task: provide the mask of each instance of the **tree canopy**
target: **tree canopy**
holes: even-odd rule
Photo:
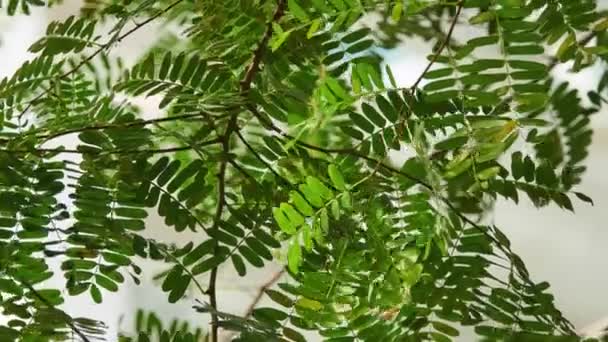
[[[190,329],[142,328],[138,336],[120,338],[125,341],[218,341],[218,329],[233,330],[234,341],[306,341],[305,335],[329,342],[368,341],[452,341],[466,328],[485,341],[578,341],[574,327],[555,305],[548,284],[534,279],[491,217],[494,203],[501,197],[517,203],[525,196],[540,208],[551,203],[573,212],[573,200],[593,204],[591,198],[577,191],[592,135],[590,119],[607,101],[608,18],[592,0],[106,0],[85,0],[79,15],[49,24],[45,34],[28,49],[35,55],[0,83],[0,309],[10,320],[0,328],[0,341],[94,340],[105,335],[103,324],[92,317],[71,317],[61,305],[67,296],[91,296],[98,304],[128,281],[138,283],[143,275],[138,263],[145,258],[162,262],[168,267],[160,280],[168,301],[191,300],[195,310],[210,317],[211,325],[196,333]],[[262,293],[277,304],[271,307],[254,307],[245,318],[226,312],[216,303],[220,269],[232,268],[246,281],[250,268],[260,268],[272,262],[283,264],[287,277]],[[414,84],[398,85],[383,52],[417,39],[428,43],[428,61],[410,68],[418,71]],[[112,49],[151,23],[161,26],[159,37],[134,65],[127,65]],[[573,75],[592,65],[602,71],[594,91],[582,94],[566,80],[554,81],[553,68],[566,63]],[[175,232],[194,231],[198,238],[182,246],[150,237],[146,217],[156,211]],[[58,1],[12,0],[0,2],[5,14],[29,14],[33,7],[53,5]],[[136,103],[138,97],[156,102],[158,111],[150,119]],[[44,282],[55,275],[65,277],[65,288],[47,288]],[[200,293],[200,302],[185,297],[189,287]],[[48,264],[56,259],[62,266],[55,271]]]

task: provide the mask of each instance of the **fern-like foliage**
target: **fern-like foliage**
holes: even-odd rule
[[[162,322],[155,312],[148,312],[141,309],[136,311],[135,320],[135,337],[132,337],[133,334],[128,332],[119,332],[119,342],[144,342],[157,340],[164,342],[194,342],[201,341],[204,335],[202,329],[197,327],[193,327],[186,321],[175,319],[169,322]]]
[[[71,317],[59,309],[65,297],[87,294],[98,304],[128,281],[141,282],[141,259],[155,260],[167,267],[157,280],[169,303],[199,297],[194,309],[211,320],[207,335],[176,322],[165,328],[154,314],[138,313],[137,334],[120,336],[121,341],[219,341],[219,334],[229,332],[235,341],[453,341],[467,329],[485,341],[580,340],[568,319],[558,310],[548,283],[535,281],[501,229],[491,223],[491,207],[499,196],[518,202],[525,195],[539,208],[551,203],[573,212],[576,199],[593,202],[575,188],[581,182],[592,134],[591,117],[607,102],[606,41],[607,20],[594,1],[539,0],[391,1],[364,0],[86,1],[79,16],[51,23],[45,34],[30,47],[33,57],[0,83],[0,309],[10,319],[0,329],[1,341],[91,340],[104,334],[103,324],[90,319]],[[246,281],[249,271],[273,263],[284,265],[283,279],[263,287],[258,298],[270,298],[275,305],[258,308],[256,301],[242,317],[222,310],[218,279],[228,267]],[[406,71],[415,77],[412,84],[400,84],[384,52],[412,38],[429,42],[427,61]],[[152,22],[160,23],[161,37],[130,66],[112,52],[114,47]],[[588,100],[566,81],[554,82],[553,68],[567,62],[574,73],[592,65],[603,72]],[[150,236],[149,216],[157,215],[177,234],[196,234],[190,243],[177,244]],[[44,281],[54,276],[48,260],[58,259],[66,291],[44,288]],[[43,1],[8,0],[7,14],[25,13]],[[152,114],[142,111],[136,103],[143,99],[157,102]],[[474,35],[462,40],[461,29]]]

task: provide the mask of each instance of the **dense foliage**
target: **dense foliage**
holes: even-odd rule
[[[89,295],[98,303],[128,281],[139,282],[141,258],[164,262],[169,269],[160,278],[169,302],[183,301],[189,287],[201,293],[193,309],[212,318],[206,339],[218,342],[218,330],[232,330],[236,341],[306,340],[343,341],[449,341],[466,329],[485,341],[578,341],[573,326],[555,306],[547,283],[535,281],[491,217],[492,205],[499,196],[515,202],[527,196],[538,208],[552,203],[571,211],[573,198],[591,203],[591,199],[577,191],[591,138],[590,117],[607,101],[608,72],[604,72],[595,91],[582,95],[567,82],[553,81],[552,70],[566,63],[573,74],[592,65],[606,71],[608,17],[596,9],[595,0],[172,0],[86,0],[80,15],[49,24],[46,34],[29,48],[36,55],[0,84],[0,307],[10,321],[0,328],[1,341],[92,340],[105,334],[100,321],[71,317],[60,309],[65,297]],[[246,318],[223,312],[216,299],[219,270],[232,267],[245,281],[249,270],[272,262],[285,264],[286,277],[263,293],[278,305],[256,308]],[[398,86],[382,52],[414,38],[429,42],[428,62],[410,68],[420,71],[414,85]],[[111,50],[151,23],[162,24],[159,38],[135,65],[127,65]],[[153,210],[178,232],[197,231],[197,240],[181,246],[151,238],[145,220]],[[137,337],[121,337],[125,340],[195,341],[203,333],[148,323]],[[27,13],[45,0],[10,0],[1,2],[6,14]],[[146,119],[134,99],[145,97],[159,105],[154,117]],[[65,289],[47,289],[43,282],[58,273],[65,277]],[[58,271],[48,265],[59,259]]]

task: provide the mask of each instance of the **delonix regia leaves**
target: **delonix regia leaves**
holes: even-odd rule
[[[141,259],[155,260],[167,268],[154,278],[170,303],[184,302],[213,323],[204,332],[176,319],[167,326],[154,314],[137,313],[135,334],[122,333],[119,341],[219,342],[219,334],[230,330],[235,341],[305,341],[309,336],[326,341],[453,341],[467,325],[483,340],[580,341],[573,327],[555,305],[547,282],[536,283],[500,227],[478,224],[500,195],[517,203],[525,195],[539,208],[552,203],[570,211],[594,201],[578,189],[592,137],[591,116],[608,102],[607,18],[593,0],[445,1],[382,0],[164,1],[87,1],[79,15],[51,23],[29,50],[34,56],[0,83],[0,306],[7,323],[0,327],[1,341],[89,340],[105,334],[101,321],[71,317],[57,308],[69,296],[89,296],[92,303],[101,303],[131,281],[139,285],[143,274]],[[244,316],[225,313],[220,305],[227,271],[253,286],[249,270],[275,263],[283,267],[263,288]],[[162,31],[134,63],[124,62],[114,48],[154,21]],[[428,60],[402,68],[398,60],[384,58],[391,49],[410,39],[427,41]],[[568,65],[573,75],[591,66],[602,73],[588,94],[582,94],[563,77],[556,84],[553,71],[557,65]],[[0,2],[7,15],[29,14],[34,6],[53,5],[59,1],[11,0]],[[64,289],[44,288],[43,282],[56,275],[65,278]],[[188,229],[193,239],[177,245],[163,233],[181,234]],[[139,100],[156,101],[153,113],[141,111]],[[276,303],[271,307],[257,307],[264,297]],[[61,267],[55,273],[47,264],[57,258]],[[400,82],[406,72],[411,85]],[[161,217],[161,227],[150,218]]]

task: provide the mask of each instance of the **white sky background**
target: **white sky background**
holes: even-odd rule
[[[558,306],[579,329],[608,316],[608,295],[606,291],[608,280],[608,204],[608,176],[604,173],[608,168],[608,114],[605,110],[594,117],[593,121],[596,131],[588,160],[588,171],[578,190],[592,197],[596,204],[592,207],[575,200],[576,215],[553,206],[538,210],[525,200],[518,205],[500,200],[496,209],[495,221],[511,238],[515,250],[523,257],[535,281],[550,281]],[[70,299],[65,305],[70,314],[90,316],[107,322],[110,326],[110,333],[115,334],[120,314],[132,315],[137,308],[151,309],[161,313],[164,318],[190,318],[193,323],[206,321],[190,309],[191,302],[182,301],[180,305],[170,305],[161,290],[150,284],[136,287],[127,280],[127,285],[117,294],[105,294],[103,305],[94,305],[86,294]],[[30,44],[43,35],[47,22],[74,12],[78,0],[66,0],[62,8],[49,11],[38,9],[29,17],[8,18],[0,13],[0,78],[11,74],[28,56],[26,51]],[[425,66],[425,57],[430,48],[420,41],[408,41],[398,48],[387,52],[386,57],[400,86],[408,86],[414,81]],[[223,274],[220,280],[219,304],[236,313],[242,312],[250,302],[257,287],[273,274],[271,270],[260,270],[245,283],[233,274]],[[115,51],[122,56],[130,56],[132,60],[150,44],[155,35],[150,30],[136,34],[122,42]],[[599,72],[591,68],[573,78],[567,74],[567,67],[559,67],[557,77],[566,77],[584,94],[595,85]],[[153,214],[150,220],[154,234],[175,236],[170,229],[163,226],[161,219]],[[151,114],[155,109],[143,102],[144,112]],[[64,280],[60,278],[55,284],[61,288]],[[123,328],[131,328],[132,322],[125,322]],[[467,33],[457,32],[455,36],[461,36]],[[192,236],[180,236],[185,240]],[[462,341],[470,340],[463,336]]]

